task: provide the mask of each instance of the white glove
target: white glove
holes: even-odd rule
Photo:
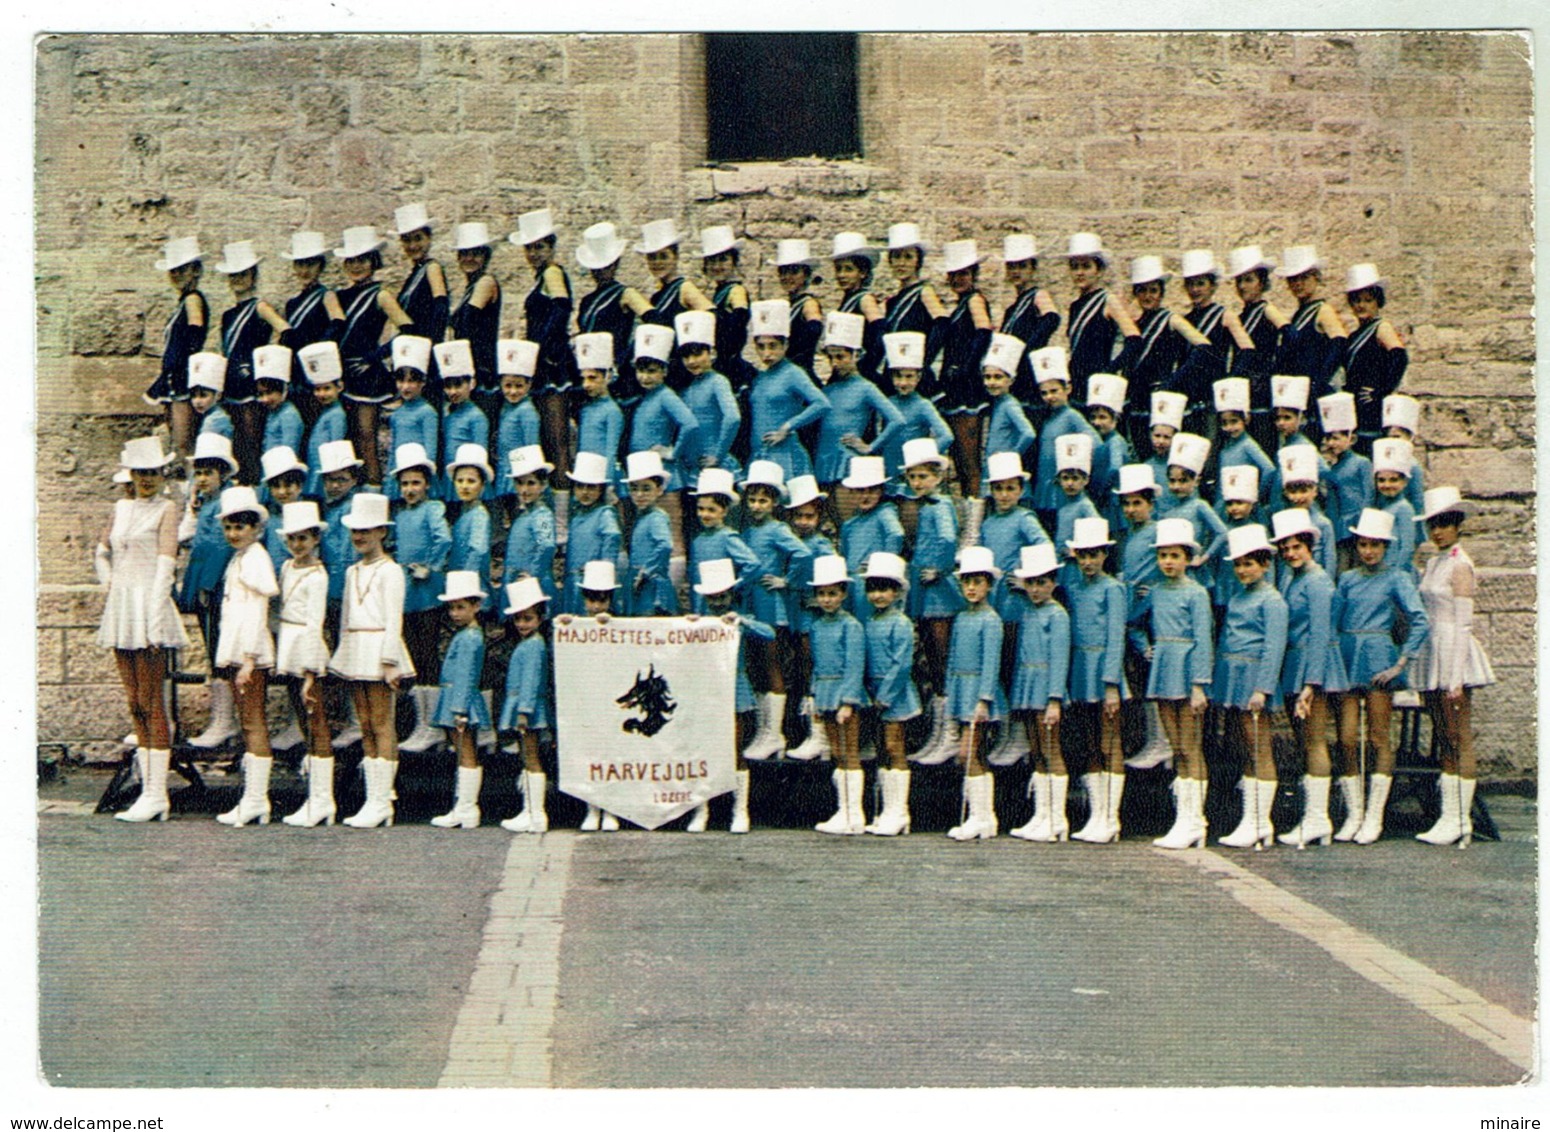
[[[98,581],[102,586],[107,587],[111,584],[112,572],[112,563],[110,547],[99,542],[95,549],[93,562]]]
[[[178,616],[172,595],[176,561],[172,556],[160,555],[157,559],[150,594],[150,610],[148,630],[158,640],[173,639],[177,635],[164,619]]]
[[[190,498],[181,515],[177,532],[177,539],[180,544],[191,542],[197,532],[198,522],[197,510],[191,493]]]
[[[1444,658],[1444,691],[1463,686],[1472,639],[1472,623],[1474,608],[1474,598],[1454,596],[1455,615],[1450,655]]]

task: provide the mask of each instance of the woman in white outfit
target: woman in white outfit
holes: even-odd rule
[[[1440,779],[1441,818],[1417,838],[1430,844],[1467,846],[1472,836],[1471,812],[1475,790],[1476,764],[1471,718],[1471,689],[1496,682],[1491,664],[1472,632],[1476,582],[1473,563],[1458,541],[1464,518],[1477,512],[1475,504],[1462,498],[1456,487],[1444,486],[1425,491],[1422,520],[1438,552],[1427,563],[1418,589],[1432,630],[1414,661],[1413,682],[1424,694],[1439,744],[1442,773]]]
[[[109,589],[97,638],[100,646],[113,649],[135,727],[137,762],[143,789],[136,803],[115,817],[132,823],[166,819],[170,810],[166,781],[172,741],[162,694],[168,660],[165,650],[185,647],[189,643],[172,596],[177,548],[178,506],[164,492],[164,468],[176,457],[163,451],[158,437],[132,439],[122,450],[121,463],[131,476],[132,496],[116,501],[112,521],[104,531],[94,553],[98,580]]]

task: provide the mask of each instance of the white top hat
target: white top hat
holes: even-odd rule
[[[1117,415],[1123,412],[1127,398],[1128,380],[1115,374],[1095,373],[1088,376],[1088,407],[1100,406],[1107,408]]]
[[[427,469],[429,475],[434,476],[436,469],[435,461],[429,455],[423,445],[417,442],[409,442],[396,447],[394,454],[394,463],[388,474],[395,476],[404,471],[416,468]]]
[[[1155,495],[1162,489],[1156,481],[1153,467],[1149,464],[1130,464],[1121,467],[1114,493],[1118,495],[1134,494],[1144,492]]]
[[[699,580],[693,587],[694,591],[704,597],[726,592],[737,584],[735,565],[730,558],[719,558],[699,562],[698,567]]]
[[[627,246],[626,241],[618,236],[615,225],[610,222],[600,222],[589,227],[584,231],[581,245],[576,249],[575,258],[578,265],[589,270],[600,270],[617,262]]]
[[[849,473],[841,482],[844,487],[855,490],[882,486],[888,481],[885,457],[875,456],[855,455],[850,458]]]
[[[200,433],[196,438],[194,454],[191,459],[196,463],[202,460],[221,460],[226,466],[229,473],[234,473],[238,468],[238,463],[234,456],[231,439],[216,432]]]
[[[1250,380],[1242,377],[1228,377],[1216,381],[1213,386],[1214,403],[1216,412],[1235,412],[1247,415],[1250,411]]]
[[[1053,543],[1044,542],[1021,547],[1019,553],[1019,564],[1012,572],[1019,578],[1026,579],[1045,576],[1058,570],[1060,566]]]
[[[875,265],[881,250],[869,244],[865,236],[858,232],[840,232],[834,237],[832,259],[856,257],[864,258]]]
[[[176,454],[164,451],[159,436],[152,435],[128,440],[121,450],[120,463],[125,469],[146,471],[163,469],[176,459]],[[227,439],[215,433],[206,433],[199,436],[201,441],[208,435],[223,440]],[[226,451],[229,460],[230,442],[227,440]],[[236,462],[230,461],[234,468]]]
[[[535,243],[555,234],[555,228],[551,212],[547,207],[520,214],[518,218],[518,230],[508,236],[509,242],[523,246]]]
[[[1184,252],[1182,258],[1180,276],[1186,279],[1199,276],[1220,274],[1220,269],[1210,249],[1191,249]]]
[[[902,465],[905,469],[922,464],[930,463],[941,467],[947,465],[947,459],[939,453],[934,438],[924,437],[906,441],[902,450]]]
[[[907,565],[904,559],[897,554],[885,551],[874,551],[868,557],[865,564],[864,577],[868,579],[877,578],[890,580],[903,585],[907,577]]]
[[[1188,469],[1198,476],[1203,470],[1211,449],[1210,441],[1205,437],[1183,432],[1177,432],[1172,439],[1167,461],[1169,466],[1178,466]]]
[[[524,576],[506,584],[507,606],[504,611],[505,615],[513,615],[542,604],[548,600],[537,577]]]
[[[121,467],[112,474],[111,478],[111,482],[118,485],[125,485],[133,482],[133,478],[129,469]]]
[[[1393,393],[1384,398],[1382,404],[1382,424],[1383,428],[1396,427],[1402,428],[1413,434],[1419,432],[1420,412],[1420,402],[1415,398],[1406,394]]]
[[[215,270],[223,274],[236,274],[257,266],[261,258],[257,254],[251,240],[242,240],[224,245],[222,258],[215,266]]]
[[[981,363],[982,368],[994,368],[1009,376],[1015,375],[1026,348],[1025,341],[1015,336],[997,332],[993,333]]]
[[[499,339],[496,344],[497,375],[513,375],[531,378],[536,372],[539,356],[539,347],[537,343],[521,339]]]
[[[1140,285],[1156,281],[1165,281],[1170,277],[1164,267],[1161,257],[1153,255],[1144,255],[1133,258],[1131,268],[1131,285]]]
[[[782,497],[785,493],[785,474],[781,465],[772,460],[752,460],[747,469],[741,485],[745,490],[751,486],[762,485],[775,488]]]
[[[715,346],[715,314],[710,311],[688,310],[675,315],[674,326],[679,347],[692,344]]]
[[[1008,264],[1032,260],[1038,258],[1038,251],[1035,239],[1031,234],[1013,233],[1005,236],[1003,242],[1003,261]]]
[[[1157,390],[1152,392],[1151,399],[1150,425],[1154,427],[1160,425],[1172,426],[1175,430],[1183,428],[1183,418],[1188,405],[1187,395],[1177,392]]]
[[[827,493],[820,491],[816,477],[810,474],[792,476],[787,482],[788,497],[785,504],[788,509],[794,509],[827,497]]]
[[[1227,466],[1221,469],[1220,488],[1221,496],[1224,501],[1236,501],[1257,502],[1259,498],[1259,468],[1251,464]]]
[[[634,332],[634,352],[636,362],[652,360],[667,364],[671,358],[675,340],[674,331],[670,328],[653,324],[642,323],[636,326]]]
[[[729,470],[720,468],[705,468],[700,471],[693,493],[697,495],[716,495],[728,497],[735,503],[739,498],[735,485],[733,473]]]
[[[290,348],[276,343],[255,348],[252,355],[254,380],[270,380],[289,384],[291,378],[293,353]]]
[[[344,526],[353,530],[362,530],[395,525],[390,516],[390,501],[385,495],[373,492],[362,492],[352,496],[350,511],[341,520]]]
[[[255,488],[248,486],[234,486],[221,491],[218,516],[223,519],[233,515],[245,512],[254,512],[259,515],[261,524],[267,517],[267,509],[259,502]]]
[[[1272,408],[1287,408],[1302,412],[1306,412],[1310,383],[1308,376],[1296,375],[1273,375],[1271,379]]]
[[[703,228],[701,232],[701,254],[703,259],[740,249],[745,241],[736,237],[732,227],[724,224]]]
[[[750,306],[751,318],[750,337],[766,336],[789,337],[791,313],[790,302],[785,299],[755,301]]]
[[[307,465],[300,460],[294,450],[288,446],[280,445],[265,451],[261,458],[261,480],[266,482],[288,472],[307,472]]]
[[[1228,558],[1236,559],[1255,552],[1264,551],[1274,553],[1275,549],[1264,526],[1256,523],[1228,529]]]
[[[976,241],[972,239],[948,241],[943,247],[944,264],[943,271],[949,274],[967,269],[982,262],[984,258],[978,251]]]
[[[815,588],[827,585],[848,584],[850,580],[847,563],[844,557],[837,555],[821,555],[813,559],[813,576],[809,585]]]
[[[1467,516],[1478,514],[1479,506],[1472,501],[1463,498],[1458,488],[1454,486],[1441,486],[1426,490],[1423,497],[1423,508],[1419,520],[1426,520],[1440,514],[1457,512]]]
[[[1093,549],[1114,545],[1109,536],[1109,527],[1107,519],[1102,517],[1083,517],[1074,520],[1072,537],[1067,543],[1067,548],[1071,550]]]
[[[887,235],[887,250],[900,250],[912,247],[919,248],[924,255],[929,246],[922,238],[918,224],[911,222],[901,222],[890,225]]]
[[[360,257],[381,249],[386,243],[386,239],[379,237],[376,227],[370,225],[346,227],[343,232],[341,246],[334,249],[334,256],[339,259],[346,259]]]
[[[1357,427],[1357,420],[1355,399],[1353,394],[1344,391],[1329,394],[1317,400],[1322,428],[1325,433],[1340,431],[1354,431]]]
[[[1321,267],[1322,263],[1318,257],[1314,245],[1298,245],[1284,248],[1283,253],[1283,264],[1275,272],[1279,277],[1288,278],[1297,276]]]
[[[342,360],[336,343],[332,341],[316,343],[303,347],[298,351],[297,356],[310,384],[318,385],[341,381],[343,374]]]
[[[326,475],[347,469],[363,466],[363,461],[357,457],[352,442],[347,439],[325,442],[318,447],[318,474]]]
[[[618,588],[616,566],[612,560],[599,559],[585,562],[580,587],[583,591],[611,591]]]
[[[1096,233],[1079,232],[1071,235],[1068,241],[1068,249],[1065,256],[1066,259],[1081,257],[1094,259],[1102,263],[1107,263],[1108,254],[1103,248],[1101,239]]]
[[[1358,522],[1350,528],[1350,533],[1353,537],[1387,541],[1392,541],[1395,518],[1392,513],[1373,508],[1364,508],[1360,514]]]
[[[282,508],[281,535],[288,535],[311,529],[326,529],[328,524],[322,520],[317,502],[309,500],[285,503]]]
[[[609,459],[601,453],[577,451],[568,478],[574,482],[600,486],[606,485],[610,480]]]
[[[1295,535],[1307,536],[1315,543],[1319,536],[1319,531],[1312,521],[1311,515],[1305,508],[1288,508],[1275,512],[1272,516],[1272,539],[1276,542]]]
[[[1195,536],[1194,525],[1190,520],[1182,518],[1164,518],[1158,520],[1154,543],[1155,547],[1174,546],[1186,546],[1196,551],[1200,548]]]
[[[203,351],[188,356],[188,384],[190,388],[203,388],[212,390],[218,393],[223,392],[228,362],[224,356],[211,352]]]
[[[1259,245],[1246,245],[1232,249],[1229,253],[1228,275],[1235,278],[1257,269],[1274,269],[1275,263],[1264,256]]]
[[[429,338],[414,335],[400,334],[392,338],[391,345],[392,367],[395,371],[406,368],[418,371],[422,375],[428,373],[433,343]]]
[[[456,339],[436,344],[432,348],[443,381],[475,377],[475,368],[470,342],[465,339]]]
[[[292,234],[289,250],[280,252],[281,257],[293,261],[325,257],[327,253],[325,235],[320,231],[299,231]]]
[[[594,332],[576,335],[573,339],[572,344],[579,370],[589,370],[610,371],[614,365],[614,337],[608,332]]]
[[[990,484],[1015,479],[1028,480],[1031,476],[1023,467],[1021,454],[1013,451],[991,453],[987,460],[986,479]]]
[[[488,453],[484,446],[473,443],[460,443],[456,449],[453,459],[448,462],[445,470],[449,476],[461,467],[471,467],[479,470],[484,476],[487,483],[494,479],[493,471],[490,465]]]
[[[650,221],[641,226],[641,240],[634,245],[634,251],[641,254],[648,254],[675,246],[681,241],[674,220],[669,218]]]
[[[469,250],[483,247],[488,248],[492,243],[487,225],[482,222],[465,222],[454,225],[453,240],[454,251]]]
[[[481,581],[478,571],[466,570],[451,570],[446,573],[444,582],[445,592],[437,596],[439,601],[450,601],[469,598],[483,600],[487,595],[481,587]]]
[[[1093,439],[1088,433],[1067,433],[1056,438],[1055,460],[1057,473],[1067,470],[1075,470],[1090,474],[1092,461]]]
[[[412,203],[395,208],[394,214],[396,233],[400,236],[431,227],[427,207],[424,203]]]
[[[651,449],[628,453],[626,460],[626,482],[634,482],[651,478],[668,479],[660,455]]]
[[[802,238],[790,238],[778,240],[773,263],[777,268],[791,266],[802,266],[813,267],[817,261],[812,257],[809,240]]]
[[[1030,364],[1037,382],[1041,384],[1047,381],[1055,380],[1070,383],[1067,352],[1064,347],[1054,346],[1047,346],[1031,352]]]
[[[1384,438],[1374,441],[1372,448],[1372,461],[1374,472],[1390,472],[1409,477],[1413,466],[1413,446],[1409,440]]]
[[[830,346],[861,350],[865,323],[864,316],[857,314],[835,311],[828,314],[825,325],[825,348]]]
[[[546,460],[541,446],[535,444],[516,447],[508,453],[510,479],[515,479],[530,474],[541,472],[549,473],[553,471],[554,466]]]
[[[994,553],[989,547],[976,545],[963,548],[958,555],[958,567],[956,573],[960,576],[972,574],[989,574],[998,580],[1003,572],[996,566]]]
[[[165,242],[162,256],[153,264],[157,271],[169,271],[201,259],[202,255],[199,248],[197,237],[179,237],[169,239]]]
[[[1277,463],[1282,485],[1294,483],[1317,483],[1320,477],[1320,457],[1317,449],[1310,444],[1284,445],[1277,453]]]
[[[1375,264],[1369,262],[1352,265],[1348,270],[1344,289],[1347,294],[1364,289],[1384,286],[1384,281]]]
[[[905,331],[884,334],[883,341],[887,369],[923,369],[926,343],[926,337],[924,333],[916,331]]]

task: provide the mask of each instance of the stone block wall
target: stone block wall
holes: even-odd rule
[[[294,228],[388,227],[394,205],[425,199],[437,226],[436,254],[451,265],[446,236],[460,219],[510,231],[519,212],[546,204],[555,211],[566,265],[585,225],[608,218],[625,229],[670,214],[688,231],[729,222],[749,237],[744,272],[755,294],[776,293],[768,257],[780,236],[808,235],[819,250],[846,228],[881,237],[891,221],[915,219],[934,243],[970,236],[995,253],[1005,231],[1031,231],[1048,254],[1042,275],[1062,309],[1072,296],[1057,255],[1070,231],[1098,230],[1125,266],[1132,255],[1157,252],[1174,265],[1184,247],[1317,243],[1335,293],[1350,262],[1375,260],[1391,282],[1389,313],[1412,349],[1406,388],[1424,399],[1422,459],[1431,483],[1454,482],[1484,503],[1469,544],[1478,564],[1510,574],[1533,568],[1532,84],[1528,40],[1513,33],[863,35],[859,60],[863,155],[856,161],[799,160],[712,167],[705,162],[703,50],[698,36],[62,36],[41,41],[37,53],[37,450],[41,581],[51,586],[90,582],[89,550],[115,493],[105,481],[121,441],[152,423],[137,395],[152,379],[172,293],[151,266],[165,236],[197,234],[212,258],[223,241],[252,237],[266,256],[260,290],[277,301],[291,289],[280,251]],[[1532,666],[1518,666],[1521,695],[1492,691],[1511,712],[1480,711],[1499,731],[1490,757],[1532,768],[1532,744],[1498,754],[1508,735],[1532,727]],[[1488,606],[1493,644],[1531,646],[1532,586],[1519,604]],[[515,334],[528,277],[518,249],[504,247],[493,268],[507,282],[506,329]],[[219,276],[207,271],[204,288],[216,316],[230,301]],[[994,260],[984,275],[996,311],[1009,300]],[[640,258],[626,254],[622,278],[645,284]],[[391,249],[383,279],[395,284],[402,271]]]

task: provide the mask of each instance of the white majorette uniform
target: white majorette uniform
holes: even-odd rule
[[[404,571],[391,557],[385,556],[372,563],[357,562],[346,570],[340,626],[340,641],[329,664],[330,671],[344,680],[383,682],[393,676],[414,676],[415,670],[402,638],[402,617],[406,586]],[[384,666],[397,665],[390,673]]]
[[[279,592],[273,570],[272,560],[262,541],[257,541],[229,560],[224,574],[219,637],[214,664],[215,668],[238,667],[249,661],[257,668],[272,668],[275,663],[275,645],[268,623],[269,599]]]
[[[308,673],[323,675],[329,667],[329,653],[323,635],[323,624],[326,613],[328,581],[326,568],[320,562],[308,567],[298,568],[292,560],[282,564],[280,579],[279,631],[275,668],[276,674],[300,677]]]
[[[1437,554],[1427,562],[1419,587],[1419,594],[1427,615],[1430,631],[1412,663],[1411,686],[1428,691],[1447,691],[1457,687],[1478,687],[1494,683],[1496,679],[1489,658],[1472,633],[1474,597],[1459,597],[1454,588],[1459,574],[1474,574],[1473,562],[1461,546],[1455,545],[1447,551]]]
[[[189,642],[171,593],[169,574],[166,586],[156,585],[161,523],[169,508],[177,505],[166,496],[150,500],[122,499],[116,501],[110,539],[112,573],[97,640],[100,647],[127,650],[186,647]]]

